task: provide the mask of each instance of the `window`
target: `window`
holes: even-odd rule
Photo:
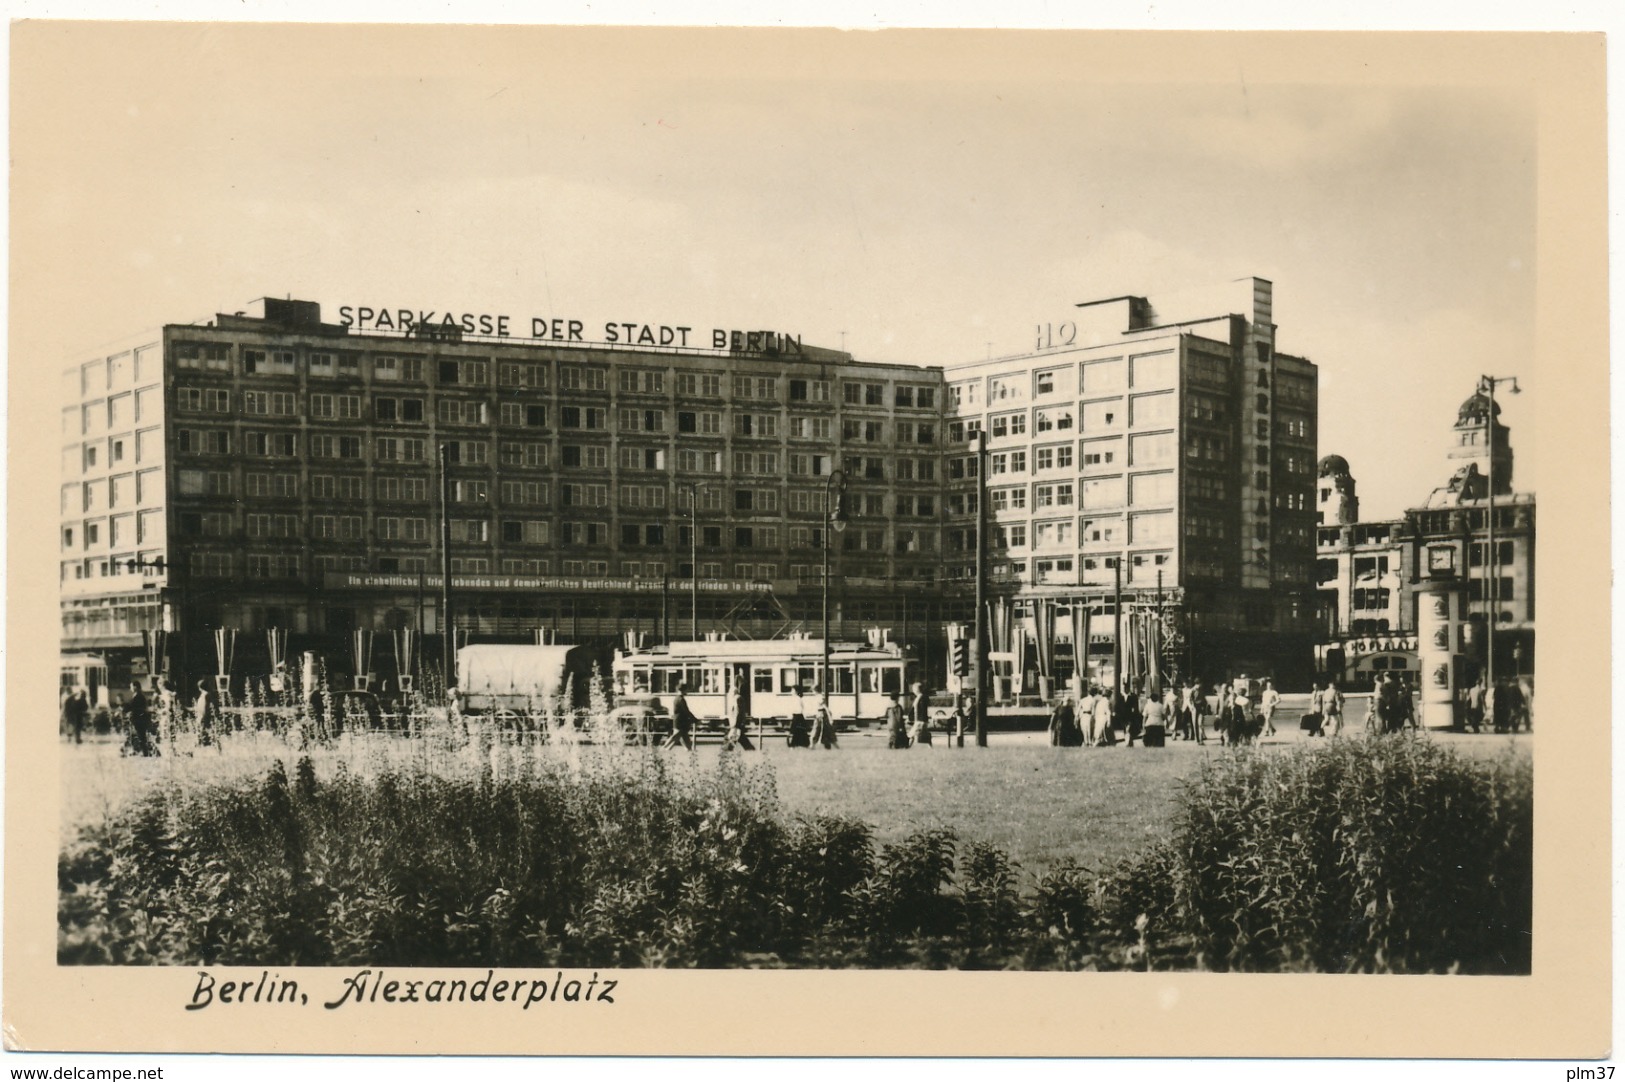
[[[1041,508],[1058,507],[1069,507],[1073,505],[1074,495],[1074,485],[1068,481],[1060,483],[1042,484],[1035,487],[1034,494],[1035,507]]]
[[[447,458],[450,463],[476,465],[488,463],[489,443],[463,440],[465,441],[449,441],[444,445],[447,450]]]
[[[1122,426],[1123,410],[1121,400],[1110,400],[1085,403],[1082,408],[1082,429],[1087,432]]]
[[[1037,411],[1035,428],[1038,433],[1057,432],[1070,432],[1074,426],[1074,409],[1070,406],[1044,408]]]
[[[542,506],[548,502],[548,486],[546,482],[503,480],[500,486],[500,496],[504,505],[530,506]]]
[[[586,367],[575,365],[565,365],[560,368],[559,386],[562,390],[572,390],[601,391],[607,388],[606,369],[598,367]]]
[[[777,398],[777,378],[771,377],[735,376],[733,382],[733,394],[735,398],[748,399],[773,400]]]
[[[1084,546],[1121,544],[1123,540],[1123,520],[1120,516],[1103,518],[1090,516],[1079,520],[1079,543]]]
[[[1073,523],[1070,519],[1039,522],[1034,526],[1035,547],[1043,549],[1070,548],[1073,544]]]
[[[1057,469],[1070,469],[1073,465],[1073,448],[1071,444],[1038,448],[1035,453],[1035,470],[1042,471]]]
[[[269,457],[293,457],[296,453],[296,435],[292,433],[270,432],[250,432],[245,435],[246,453],[252,456]]]
[[[664,374],[661,370],[623,368],[618,373],[618,387],[621,393],[664,394]]]
[[[828,381],[824,380],[790,379],[789,384],[789,401],[794,402],[829,402],[830,386]]]
[[[1004,548],[1024,548],[1027,543],[1027,525],[1022,523],[1016,523],[1007,525],[994,525],[994,532],[997,546]]]
[[[507,520],[502,523],[502,539],[504,543],[531,544],[548,544],[548,525],[547,521]]]
[[[1080,506],[1086,508],[1121,507],[1125,501],[1125,486],[1123,477],[1113,477],[1081,481],[1079,492]]]
[[[832,419],[827,417],[800,416],[789,418],[789,434],[791,438],[829,440],[832,433]]]
[[[1027,415],[1024,411],[1019,413],[995,414],[989,420],[990,432],[990,438],[1001,438],[1009,436],[1024,436],[1027,431]]]

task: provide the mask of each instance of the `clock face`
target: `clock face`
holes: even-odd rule
[[[1455,549],[1446,545],[1429,548],[1429,570],[1436,572],[1449,572],[1455,569]]]

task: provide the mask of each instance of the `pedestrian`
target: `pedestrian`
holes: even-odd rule
[[[786,740],[788,747],[810,749],[812,745],[813,724],[807,717],[804,709],[805,689],[801,688],[797,690],[794,709],[788,725]]]
[[[724,748],[729,749],[755,750],[748,736],[748,727],[750,720],[743,698],[736,689],[730,693],[728,701],[728,727],[724,739]]]
[[[1142,710],[1142,731],[1146,734],[1147,746],[1160,746],[1165,737],[1169,715],[1165,697],[1159,698],[1153,694],[1148,694],[1145,698]]]
[[[152,732],[152,718],[148,702],[138,682],[133,680],[130,684],[131,695],[126,699],[123,708],[124,717],[129,731],[128,740],[128,753],[144,756],[155,756],[159,754]]]
[[[1475,733],[1480,733],[1485,719],[1486,690],[1482,677],[1467,689],[1463,721],[1465,726]]]
[[[1251,701],[1244,689],[1238,688],[1233,693],[1230,716],[1227,720],[1227,730],[1231,744],[1251,743],[1254,735],[1250,715]]]
[[[887,707],[885,717],[888,733],[888,749],[902,750],[910,747],[905,725],[905,712],[900,704],[896,692],[889,694],[889,703]]]
[[[1119,698],[1116,720],[1116,727],[1126,731],[1126,746],[1133,747],[1142,730],[1143,716],[1140,696],[1138,692],[1131,688],[1129,692]]]
[[[697,720],[686,699],[686,685],[679,684],[672,707],[673,730],[664,743],[663,748],[671,748],[680,743],[691,751],[694,747],[693,735]]]
[[[71,735],[75,744],[81,744],[83,732],[88,721],[90,712],[87,694],[84,688],[73,688],[63,702],[62,715],[66,734]]]
[[[216,698],[206,679],[200,679],[197,686],[198,693],[193,705],[193,714],[197,729],[197,741],[200,746],[207,746],[216,743],[219,714]]]
[[[1334,681],[1328,678],[1325,682],[1321,700],[1322,728],[1322,735],[1328,737],[1336,737],[1340,735],[1343,724],[1343,716],[1344,698]]]
[[[1510,731],[1514,733],[1519,731],[1520,726],[1528,727],[1528,716],[1524,696],[1518,680],[1514,679],[1507,681],[1504,693],[1507,703],[1507,713]]]
[[[1282,698],[1274,687],[1272,680],[1266,679],[1263,684],[1263,688],[1259,704],[1263,722],[1263,735],[1276,736],[1276,729],[1273,723],[1273,718]]]
[[[1111,746],[1116,742],[1113,730],[1113,708],[1112,697],[1102,688],[1097,688],[1091,728],[1091,745],[1096,746]]]
[[[1215,728],[1218,733],[1221,746],[1232,743],[1235,737],[1232,731],[1232,724],[1235,692],[1233,686],[1227,683],[1215,684]]]
[[[929,747],[934,747],[930,725],[929,702],[921,683],[917,682],[912,685],[910,710],[912,715],[912,726],[911,735],[914,744]]]
[[[1059,747],[1075,747],[1082,745],[1082,733],[1079,727],[1076,713],[1069,696],[1063,695],[1053,708],[1050,720],[1051,745]]]
[[[829,750],[834,750],[837,746],[837,732],[827,703],[827,695],[820,695],[817,707],[814,714],[811,741],[813,747]]]
[[[1199,679],[1193,676],[1184,688],[1185,708],[1188,715],[1189,736],[1199,744],[1205,744],[1207,736],[1206,730],[1207,700]]]

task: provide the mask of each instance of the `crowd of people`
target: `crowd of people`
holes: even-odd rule
[[[1158,695],[1142,685],[1115,692],[1102,685],[1087,685],[1080,696],[1062,695],[1053,704],[1048,723],[1050,745],[1061,747],[1091,747],[1184,741],[1238,744],[1277,734],[1276,717],[1283,700],[1270,679],[1255,682],[1244,677],[1214,685],[1210,694],[1197,678],[1168,682]],[[181,707],[167,680],[152,691],[157,706],[138,680],[130,682],[128,694],[104,720],[123,735],[123,755],[158,756],[157,714],[183,709],[194,723],[200,745],[215,742],[222,721],[215,692],[207,680],[200,680],[193,704]],[[1488,685],[1482,680],[1460,692],[1456,728],[1478,733],[1492,727],[1495,733],[1532,732],[1531,692],[1524,680],[1502,679]],[[889,750],[934,746],[929,696],[918,681],[904,693],[890,692],[883,722]],[[1411,688],[1396,673],[1385,673],[1375,682],[1364,721],[1369,734],[1385,734],[1420,728]],[[791,748],[835,750],[839,735],[825,695],[818,695],[810,712],[799,708],[786,727],[786,741]],[[1343,733],[1345,696],[1330,679],[1314,684],[1308,712],[1299,725],[1309,736],[1336,737]],[[62,698],[62,732],[78,744],[97,719],[85,688],[72,689]],[[686,688],[679,688],[671,710],[671,730],[663,746],[693,748],[700,722],[687,701]],[[736,691],[728,694],[724,747],[752,751],[748,705]],[[955,696],[941,724],[950,746],[963,747],[966,730],[974,727],[974,702],[970,695]]]

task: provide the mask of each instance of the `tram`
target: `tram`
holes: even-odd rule
[[[817,708],[824,653],[824,640],[805,637],[757,641],[733,640],[717,637],[698,641],[678,641],[659,646],[616,649],[612,667],[616,699],[656,697],[669,712],[680,686],[684,689],[690,710],[708,728],[725,728],[729,697],[737,693],[751,721],[785,724],[798,713],[809,718]],[[829,659],[830,689],[829,709],[834,722],[845,727],[883,720],[893,693],[901,700],[907,689],[909,659],[881,633],[873,633],[868,643],[831,642]]]

